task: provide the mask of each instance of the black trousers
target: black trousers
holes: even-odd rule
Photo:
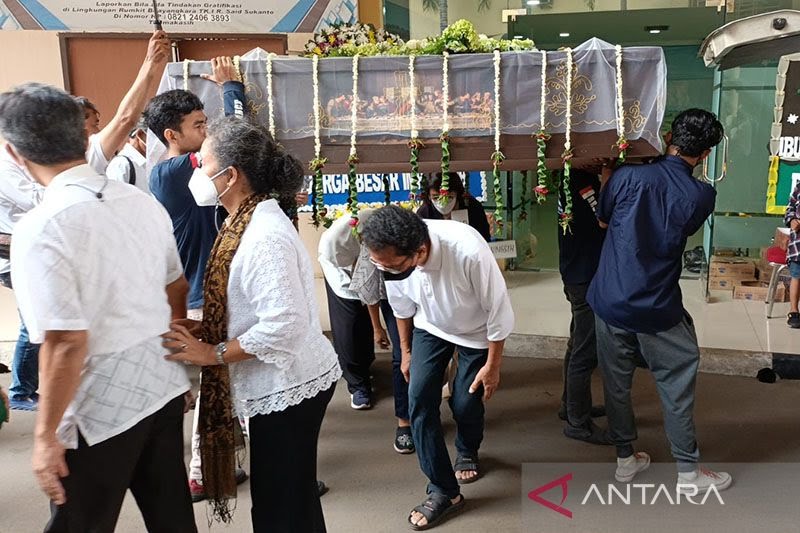
[[[192,533],[197,532],[184,462],[183,423],[184,398],[181,394],[160,410],[119,435],[90,447],[81,436],[78,449],[65,451],[69,475],[62,479],[67,499],[65,505],[57,506],[51,503],[51,520],[44,529],[49,533],[110,533],[114,531],[126,491],[130,489],[142,514],[147,530],[152,533]]]
[[[577,428],[590,428],[590,414],[592,405],[591,384],[591,374],[598,365],[597,344],[595,328],[595,315],[586,300],[588,284],[579,285],[564,285],[564,292],[571,305],[572,320],[570,326],[570,335],[564,361],[564,392],[562,398],[562,402],[566,408],[568,423]]]
[[[338,356],[340,365],[350,393],[360,390],[370,393],[371,389],[370,367],[375,359],[374,334],[367,306],[363,305],[359,300],[351,300],[342,298],[335,293],[326,281],[329,314],[333,338],[333,345]]]
[[[326,528],[317,485],[317,447],[320,429],[327,408],[335,389],[335,384],[327,390],[282,411],[251,417],[249,423],[250,449],[250,480],[252,504],[251,514],[254,533],[324,533]]]

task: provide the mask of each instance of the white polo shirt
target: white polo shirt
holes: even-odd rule
[[[487,348],[489,341],[502,341],[513,332],[514,316],[504,278],[486,241],[474,228],[460,222],[441,220],[426,220],[430,235],[431,247],[427,263],[417,268],[406,280],[386,281],[387,295],[396,317],[401,319],[414,317],[414,326],[456,345],[480,349]]]
[[[99,136],[98,134],[92,134],[88,140],[86,154],[86,158],[89,165],[99,174],[105,174],[109,164],[109,160],[107,159],[102,147]]]
[[[43,188],[30,177],[11,157],[4,146],[0,146],[0,233],[12,234],[16,224],[24,214],[33,209],[40,200]],[[10,261],[0,258],[0,274],[10,273]]]
[[[45,190],[43,201],[18,222],[12,243],[12,279],[18,304],[33,343],[43,343],[46,330],[88,331],[88,353],[82,372],[80,385],[58,428],[58,436],[67,448],[76,448],[78,429],[90,446],[124,432],[190,388],[184,364],[165,361],[160,335],[169,329],[171,314],[165,288],[183,274],[168,214],[156,201],[136,188],[109,180],[93,171],[89,165],[79,165],[57,175]],[[102,201],[94,194],[105,185]]]

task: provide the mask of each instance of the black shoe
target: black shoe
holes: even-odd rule
[[[800,329],[800,313],[790,312],[788,315],[787,325],[788,324],[790,328],[796,329]]]
[[[319,497],[321,497],[329,491],[329,489],[323,481],[317,481],[318,493]]]
[[[602,429],[594,424],[590,424],[590,428],[578,428],[568,425],[564,428],[563,432],[566,437],[597,445],[611,445],[612,443],[607,431]]]
[[[600,418],[606,416],[606,411],[604,406],[600,405],[596,405],[591,408],[590,414],[591,418]],[[564,421],[568,421],[567,415],[566,408],[563,407],[559,409],[558,416],[560,420]]]
[[[415,452],[415,448],[410,427],[398,427],[396,431],[396,436],[394,442],[394,450],[400,454],[411,454]]]

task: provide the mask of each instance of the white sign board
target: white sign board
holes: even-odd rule
[[[312,33],[323,27],[340,22],[351,23],[358,19],[356,0],[157,0],[159,18],[165,31],[176,33],[192,32],[207,33],[284,33],[301,32]],[[152,0],[16,0],[12,2],[0,2],[0,30],[111,31],[152,31],[155,17]]]
[[[513,259],[517,257],[516,240],[506,240],[504,241],[498,241],[490,242],[489,245],[496,259]]]

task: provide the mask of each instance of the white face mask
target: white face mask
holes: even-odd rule
[[[435,207],[438,212],[444,216],[448,215],[454,210],[456,203],[456,199],[450,196],[444,205],[440,204],[440,198],[433,202]]]
[[[218,193],[213,181],[219,177],[231,167],[226,167],[213,176],[209,177],[202,168],[196,168],[191,177],[188,186],[197,205],[201,207],[212,206],[216,206],[219,200],[229,189],[228,187],[223,193]]]

